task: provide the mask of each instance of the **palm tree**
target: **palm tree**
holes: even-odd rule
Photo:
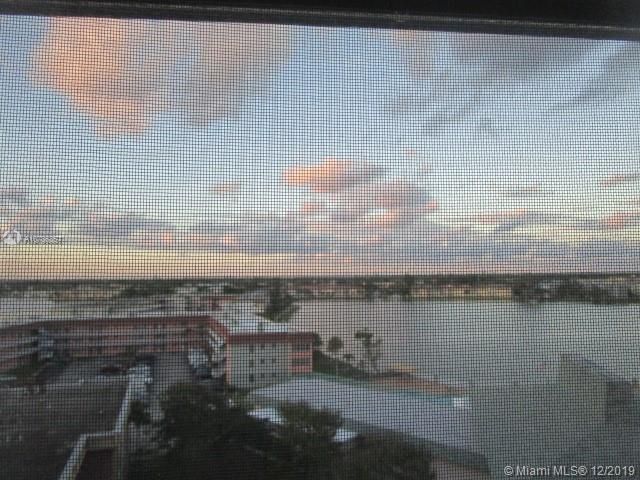
[[[380,360],[382,356],[382,338],[375,338],[374,334],[366,328],[364,330],[360,330],[355,333],[355,339],[359,341],[364,351],[364,357],[362,360],[363,365],[366,366],[367,370],[376,374],[380,373]]]
[[[326,347],[328,352],[335,355],[343,348],[343,342],[341,338],[337,336],[332,336],[329,340]],[[334,359],[334,364],[336,368],[336,375],[339,363],[338,359]]]

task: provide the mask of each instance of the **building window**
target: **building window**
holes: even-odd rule
[[[253,359],[252,358],[249,362],[249,367],[253,368],[255,365],[255,363]]]
[[[249,375],[249,382],[253,383],[255,380],[255,378],[253,374],[251,375]]]

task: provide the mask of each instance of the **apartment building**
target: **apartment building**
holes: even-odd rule
[[[44,360],[52,357],[56,354],[70,358],[80,358],[164,352],[176,352],[185,351],[190,347],[203,347],[206,333],[212,320],[209,316],[203,316],[110,318],[78,320],[43,321],[8,327],[0,330],[0,370],[8,370],[37,359]]]
[[[230,305],[217,315],[211,325],[208,337],[208,346],[214,368],[218,368],[219,374],[225,374],[228,384],[241,388],[256,388],[284,381],[294,375],[312,373],[313,363],[312,333],[290,331],[288,325],[271,322],[256,315],[249,306]]]
[[[312,341],[314,336],[310,333],[289,331],[287,325],[273,323],[254,314],[250,308],[233,305],[209,315],[187,316],[166,316],[48,321],[10,327],[0,330],[0,371],[6,371],[37,359],[46,361],[56,355],[67,358],[109,357],[123,355],[169,352],[185,352],[193,348],[205,350],[210,358],[213,376],[226,377],[227,383],[240,388],[254,388],[285,380],[294,375],[312,372]]]

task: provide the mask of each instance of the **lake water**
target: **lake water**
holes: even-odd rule
[[[548,303],[533,305],[505,302],[420,302],[400,302],[313,301],[300,303],[292,322],[293,327],[317,332],[326,340],[336,334],[346,343],[342,353],[350,352],[358,355],[359,349],[353,338],[354,332],[365,327],[384,339],[384,366],[400,363],[414,366],[419,375],[440,380],[465,383],[509,383],[517,381],[545,381],[555,376],[558,357],[560,353],[579,353],[628,378],[640,377],[640,305],[598,305],[571,303]]]

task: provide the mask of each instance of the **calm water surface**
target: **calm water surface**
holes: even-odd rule
[[[298,311],[292,320],[292,326],[318,332],[325,340],[334,335],[340,336],[346,344],[342,352],[359,354],[358,346],[353,339],[354,332],[366,327],[384,339],[384,366],[399,363],[413,365],[419,375],[448,381],[468,383],[510,383],[516,381],[544,381],[555,376],[558,355],[565,352],[580,353],[628,378],[640,377],[640,305],[599,305],[568,303],[547,303],[533,306],[507,302],[400,302],[317,301],[300,303]]]

